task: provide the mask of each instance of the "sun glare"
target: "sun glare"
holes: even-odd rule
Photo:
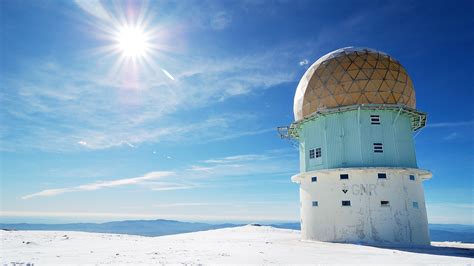
[[[141,57],[145,56],[148,51],[150,47],[149,41],[146,34],[143,29],[138,27],[128,26],[123,26],[119,31],[117,35],[118,48],[122,52],[124,56],[134,58]]]
[[[142,87],[140,82],[142,78],[152,73],[154,77],[158,74],[164,78],[174,81],[175,77],[161,65],[163,62],[157,58],[170,49],[169,39],[170,33],[173,29],[152,23],[152,16],[148,13],[146,1],[144,4],[132,4],[133,0],[130,5],[123,6],[119,5],[115,11],[108,12],[98,20],[97,29],[98,36],[103,37],[105,45],[96,49],[97,54],[113,61],[109,71],[111,76],[122,75],[124,88],[138,88]],[[102,4],[99,1],[94,3],[103,8]]]

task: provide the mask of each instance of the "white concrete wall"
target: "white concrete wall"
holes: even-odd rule
[[[300,185],[302,239],[336,242],[354,242],[374,244],[421,245],[430,245],[427,217],[422,181],[431,177],[431,172],[413,168],[342,168],[307,172],[295,176],[291,179]],[[387,173],[387,179],[378,179],[378,173]],[[340,174],[349,174],[349,180],[340,180]],[[342,206],[342,200],[351,200],[351,206]],[[381,201],[389,201],[390,206],[381,206]],[[410,174],[416,175],[414,182],[408,178]],[[317,182],[311,182],[311,176],[317,176]],[[318,207],[312,207],[312,201],[318,201]],[[418,208],[413,208],[413,202],[418,202]],[[343,190],[347,190],[345,194]]]

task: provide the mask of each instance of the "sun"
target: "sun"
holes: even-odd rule
[[[148,7],[147,1],[139,2],[133,1],[124,5],[117,3],[112,5],[114,8],[110,10],[99,1],[94,1],[94,9],[100,10],[99,14],[94,13],[94,19],[86,22],[91,24],[95,30],[94,34],[102,40],[103,45],[94,49],[91,54],[101,56],[104,60],[100,62],[109,66],[109,75],[112,76],[122,78],[124,87],[136,89],[142,87],[148,87],[140,85],[148,80],[148,76],[152,75],[153,79],[158,78],[163,78],[168,81],[174,82],[175,78],[172,71],[168,71],[163,65],[167,60],[162,58],[169,58],[168,54],[176,53],[176,46],[170,42],[175,42],[175,37],[179,30],[171,24],[157,24],[155,20],[156,16],[152,14]]]
[[[116,38],[118,50],[126,57],[133,58],[138,58],[146,56],[149,51],[151,46],[149,38],[146,33],[142,28],[135,26],[126,25],[119,28]]]

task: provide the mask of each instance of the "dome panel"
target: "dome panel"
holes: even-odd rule
[[[338,107],[359,104],[400,104],[415,108],[416,99],[412,82],[405,69],[397,60],[382,52],[371,49],[349,47],[334,51],[320,58],[306,71],[297,88],[294,101],[294,108],[295,120],[299,120],[321,109]]]

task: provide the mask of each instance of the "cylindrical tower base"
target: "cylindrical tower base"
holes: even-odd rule
[[[376,244],[401,245],[429,245],[430,243],[422,180],[431,178],[431,173],[427,171],[413,168],[397,168],[371,167],[369,168],[350,168],[330,169],[307,172],[293,176],[292,180],[300,184],[301,216],[301,224],[302,238],[306,240]]]

